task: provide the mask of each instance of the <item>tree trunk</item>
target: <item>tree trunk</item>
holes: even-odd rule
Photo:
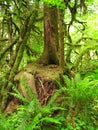
[[[9,97],[8,92],[10,92],[12,88],[11,82],[13,82],[14,77],[19,67],[21,60],[23,56],[23,51],[24,53],[25,46],[27,42],[28,38],[29,37],[32,25],[32,23],[35,19],[35,15],[31,15],[31,12],[30,14],[27,18],[21,30],[19,31],[21,31],[18,41],[19,48],[16,56],[15,62],[14,62],[12,67],[7,78],[8,79],[3,88],[2,87],[1,96],[2,98],[0,100],[1,103],[0,106],[3,111],[6,107],[7,103]],[[29,26],[26,26],[27,25]]]
[[[45,65],[52,64],[59,64],[57,53],[58,51],[58,43],[59,45],[58,36],[58,18],[57,11],[57,7],[49,7],[46,5],[44,5],[44,50],[42,56],[39,58],[38,63],[40,63]]]
[[[62,68],[64,67],[64,30],[65,32],[64,27],[64,10],[63,9],[59,9],[58,15],[59,17],[59,52],[60,58],[59,59],[59,63]]]

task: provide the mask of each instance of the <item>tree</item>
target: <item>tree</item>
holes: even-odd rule
[[[42,55],[38,61],[38,63],[41,63],[45,65],[54,64],[60,65],[62,68],[64,65],[64,31],[65,33],[64,28],[64,9],[58,9],[57,6],[51,6],[48,4],[44,4],[44,50]]]
[[[84,12],[85,14],[87,9],[85,4],[85,0],[76,0],[72,1],[68,0],[42,0],[44,3],[44,13],[40,15],[42,16],[39,18],[39,10],[43,9],[42,2],[40,8],[39,7],[39,0],[25,0],[21,1],[17,0],[1,0],[0,3],[1,8],[0,9],[1,10],[0,15],[1,15],[0,22],[1,22],[0,29],[1,27],[0,34],[0,44],[1,50],[0,52],[1,68],[6,69],[2,66],[6,65],[7,66],[6,73],[4,76],[6,77],[6,81],[0,91],[1,93],[1,97],[0,99],[3,110],[4,109],[6,105],[6,103],[8,99],[8,92],[12,91],[12,86],[8,83],[13,82],[14,77],[19,70],[20,64],[24,56],[24,51],[28,50],[32,52],[32,47],[30,47],[28,43],[32,41],[31,45],[35,42],[30,37],[34,37],[33,32],[36,32],[36,36],[38,36],[40,32],[42,37],[44,32],[44,47],[42,55],[41,55],[37,61],[37,62],[42,64],[45,65],[53,64],[60,65],[64,70],[65,74],[70,75],[71,75],[71,69],[76,70],[80,67],[77,67],[82,64],[82,59],[85,53],[86,53],[90,54],[87,52],[91,49],[94,49],[95,51],[96,45],[92,47],[89,47],[84,43],[90,40],[92,41],[92,39],[84,36],[85,28],[85,22],[81,21],[80,17]],[[40,25],[39,27],[36,23],[41,20],[43,15],[44,15],[44,30],[42,33],[40,30]],[[75,36],[74,41],[70,30],[72,26],[76,29],[74,36],[77,35],[77,39]],[[86,48],[82,51],[82,45]],[[97,40],[93,38],[93,42],[95,40],[97,43]],[[76,59],[72,58],[76,56]],[[84,44],[79,44],[82,42]],[[75,26],[72,25],[75,23]],[[79,29],[77,27],[78,25]]]
[[[13,55],[10,58],[9,64],[9,69],[6,75],[7,80],[2,88],[1,93],[1,108],[4,109],[6,105],[8,98],[9,97],[8,92],[10,92],[12,88],[10,82],[13,82],[14,77],[17,72],[18,69],[22,59],[24,50],[25,50],[26,45],[32,29],[33,29],[32,27],[34,24],[36,20],[37,13],[36,6],[38,6],[39,5],[35,3],[39,1],[36,1],[33,5],[28,3],[31,1],[26,2],[24,1],[22,2],[14,1],[14,5],[13,6],[13,1],[5,2],[7,1],[0,3],[5,7],[4,10],[5,15],[3,19],[2,24],[4,24],[8,31],[6,33],[5,27],[3,31],[4,32],[5,30],[5,34],[8,35],[8,43],[3,49],[0,53],[0,60],[2,59],[6,52],[11,50],[13,51]],[[15,16],[17,16],[17,18],[18,22],[16,24],[15,22]],[[9,7],[13,8],[13,10],[12,11]],[[34,9],[32,14],[32,8]],[[2,40],[4,36],[4,34],[3,33]],[[14,14],[14,12],[15,10],[16,14]],[[6,9],[7,7],[7,11]],[[17,24],[18,23],[18,26]]]
[[[41,63],[45,65],[54,64],[59,64],[58,53],[59,40],[58,35],[58,14],[57,7],[55,6],[49,7],[49,5],[45,4],[44,5],[44,50],[42,55],[38,61],[38,63]]]

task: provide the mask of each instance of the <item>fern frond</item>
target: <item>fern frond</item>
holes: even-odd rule
[[[29,101],[24,97],[23,96],[16,87],[16,86],[13,85],[12,88],[14,91],[15,92],[9,92],[9,94],[14,96],[21,100],[22,100],[22,101],[27,103]]]
[[[31,121],[30,126],[31,130],[34,130],[32,129],[36,128],[37,124],[39,124],[41,122],[42,114],[40,113],[38,113],[34,118],[32,122]]]
[[[43,117],[41,121],[43,122],[50,123],[58,124],[61,124],[61,122],[54,118],[50,117],[44,117],[44,119]]]

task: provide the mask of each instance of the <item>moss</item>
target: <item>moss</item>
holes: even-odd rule
[[[30,73],[35,74],[35,73],[41,76],[46,78],[46,77],[50,79],[51,77],[53,79],[58,78],[60,73],[63,73],[62,69],[60,69],[62,68],[57,65],[53,65],[53,64],[46,66],[45,66],[42,64],[31,63],[27,65],[22,71],[25,71]],[[20,70],[20,73],[17,73],[19,74],[15,76],[18,76],[19,75],[20,77],[21,72]]]

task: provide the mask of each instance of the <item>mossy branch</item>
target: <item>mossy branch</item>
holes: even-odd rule
[[[82,51],[76,60],[76,61],[73,67],[72,68],[73,70],[77,70],[78,67],[80,62],[81,61],[83,56],[91,50],[96,50],[94,49],[98,48],[98,45],[93,45],[95,46],[88,47]]]
[[[14,43],[15,45],[18,40],[18,36],[14,41],[6,46],[5,45],[5,49],[4,47],[3,49],[0,53],[0,61],[4,55],[9,49],[13,47]]]

